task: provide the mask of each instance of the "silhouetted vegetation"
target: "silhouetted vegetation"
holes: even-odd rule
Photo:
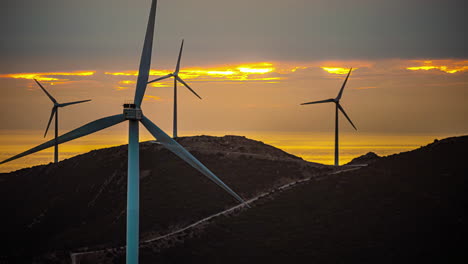
[[[467,202],[465,198],[467,165],[468,136],[441,140],[417,150],[383,158],[362,169],[334,175],[298,186],[275,195],[273,200],[267,199],[233,217],[218,218],[202,230],[168,248],[144,247],[141,251],[141,263],[458,263],[466,261],[465,227]]]
[[[94,151],[65,160],[57,164],[49,164],[0,175],[0,190],[2,217],[0,221],[2,240],[0,259],[7,259],[14,263],[19,262],[30,263],[32,258],[43,257],[47,253],[47,262],[54,262],[69,257],[68,251],[84,247],[100,248],[125,246],[127,149],[125,145],[116,147]],[[237,203],[221,189],[173,154],[158,144],[147,142],[140,145],[141,194],[140,231],[142,238],[149,238],[172,230],[218,212]],[[199,136],[201,137],[178,138],[179,142],[186,147],[202,162],[244,198],[249,198],[260,192],[264,192],[283,182],[319,174],[330,169],[326,166],[311,163],[260,142],[234,136],[218,137]]]

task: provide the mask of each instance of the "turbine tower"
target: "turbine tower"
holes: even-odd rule
[[[338,110],[340,110],[350,123],[356,131],[357,129],[351,120],[348,116],[343,108],[339,103],[343,93],[346,84],[352,70],[352,68],[351,68],[348,73],[342,86],[336,98],[333,98],[325,100],[311,102],[300,104],[303,105],[325,103],[331,102],[335,103],[335,157],[334,164],[335,166],[339,166],[339,156],[338,135],[338,128],[339,124],[338,120]]]
[[[138,264],[139,232],[139,122],[165,147],[186,162],[203,174],[226,191],[241,203],[244,203],[243,199],[238,195],[222,181],[186,150],[151,121],[142,114],[141,105],[148,81],[151,59],[154,28],[155,21],[157,0],[152,0],[150,12],[139,69],[134,100],[134,104],[124,104],[123,113],[98,119],[60,136],[55,140],[51,140],[1,162],[0,164],[22,157],[53,146],[55,141],[59,144],[88,135],[128,120],[129,126],[128,159],[127,208],[127,229],[126,238],[127,242],[126,253],[126,264]]]
[[[148,84],[154,82],[166,79],[172,77],[174,77],[174,100],[173,121],[173,138],[177,138],[178,134],[177,133],[177,82],[180,82],[196,96],[200,99],[202,99],[183,79],[179,76],[180,64],[183,49],[184,41],[183,39],[182,41],[176,66],[176,68],[174,72],[159,78],[153,80],[149,82],[148,83]]]
[[[86,100],[71,102],[61,104],[57,102],[57,100],[50,94],[47,91],[35,78],[34,80],[50,99],[53,103],[54,105],[52,108],[51,114],[44,134],[44,139],[46,136],[52,120],[55,115],[55,124],[54,153],[54,163],[58,163],[58,145],[56,139],[57,141],[58,133],[58,108],[63,107],[75,104],[91,101],[90,99]]]

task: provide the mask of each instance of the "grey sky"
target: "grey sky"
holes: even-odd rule
[[[155,64],[164,66],[174,64],[181,37],[186,39],[185,64],[226,63],[232,61],[285,60],[294,61],[304,61],[328,59],[430,58],[467,58],[466,39],[466,1],[456,0],[395,0],[391,1],[375,0],[241,0],[234,1],[212,0],[158,0]],[[124,69],[136,67],[148,12],[149,0],[82,0],[78,1],[62,0],[8,0],[0,10],[0,26],[3,34],[0,49],[0,72],[38,71],[108,68]]]

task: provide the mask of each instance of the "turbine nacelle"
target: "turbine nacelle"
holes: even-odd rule
[[[136,104],[133,104],[127,103],[123,105],[123,114],[125,119],[128,120],[141,120],[143,116],[142,111],[141,109],[136,106]]]

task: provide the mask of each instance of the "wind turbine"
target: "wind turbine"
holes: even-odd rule
[[[150,69],[154,28],[155,21],[157,0],[152,0],[150,12],[139,69],[134,100],[134,104],[124,104],[123,113],[98,119],[60,136],[55,140],[51,140],[1,162],[0,164],[22,157],[53,146],[55,142],[59,144],[78,138],[85,136],[120,123],[125,121],[129,121],[128,164],[127,207],[127,229],[126,238],[127,242],[126,253],[126,264],[134,264],[138,263],[139,230],[139,122],[165,147],[186,162],[199,171],[243,204],[243,199],[232,190],[222,181],[193,156],[184,148],[169,136],[145,116],[142,114],[141,105],[148,81]]]
[[[44,135],[45,138],[46,136],[52,120],[55,114],[55,134],[54,159],[54,163],[58,163],[58,145],[56,141],[58,136],[58,108],[63,107],[75,104],[91,101],[90,99],[86,100],[71,102],[61,104],[57,102],[57,100],[50,94],[47,91],[35,78],[34,80],[50,99],[52,101],[54,105],[52,108],[51,114]]]
[[[335,160],[334,164],[335,166],[339,166],[339,159],[338,140],[338,110],[340,110],[350,123],[356,131],[357,129],[351,120],[348,116],[343,108],[339,103],[341,98],[346,84],[352,70],[352,68],[351,68],[348,73],[342,86],[336,98],[333,98],[325,100],[311,102],[300,104],[303,105],[325,103],[331,102],[335,103]]]
[[[173,118],[173,138],[177,138],[177,82],[180,82],[196,96],[200,99],[202,99],[183,79],[179,76],[180,64],[183,49],[184,41],[183,39],[182,41],[176,66],[176,68],[174,72],[159,78],[153,80],[149,82],[148,83],[148,84],[154,82],[166,79],[172,77],[174,77],[174,108],[173,113],[174,111]]]

